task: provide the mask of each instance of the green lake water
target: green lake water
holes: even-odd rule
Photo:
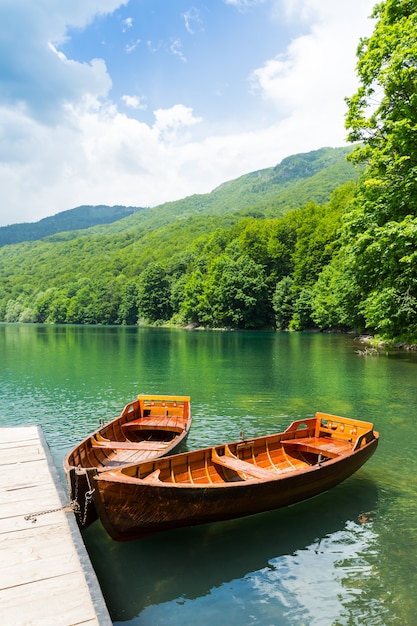
[[[214,332],[135,328],[12,325],[0,324],[0,426],[41,424],[62,478],[62,460],[68,449],[98,426],[99,419],[113,419],[139,392],[191,395],[193,423],[187,443],[189,449],[238,439],[241,430],[249,437],[281,431],[294,419],[308,417],[320,411],[373,421],[382,438],[376,454],[357,474],[329,492],[298,505],[244,519],[169,532],[128,543],[117,543],[109,539],[98,522],[82,533],[114,624],[137,626],[242,626],[417,625],[417,354],[393,353],[370,357],[356,354],[360,346],[353,336],[309,333]]]

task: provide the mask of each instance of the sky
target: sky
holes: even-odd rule
[[[287,156],[328,146],[338,147],[346,144],[345,98],[354,94],[358,86],[356,75],[356,51],[360,38],[372,34],[372,0],[0,0],[0,226],[33,221],[82,205],[108,204],[147,207],[199,193],[208,193],[223,182],[260,169],[274,166]]]

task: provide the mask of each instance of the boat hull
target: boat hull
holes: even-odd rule
[[[99,518],[93,495],[95,488],[94,480],[99,474],[112,468],[126,467],[139,461],[159,458],[177,452],[187,437],[192,421],[189,396],[165,396],[140,394],[135,401],[126,405],[119,416],[98,428],[73,448],[66,456],[63,463],[66,477],[69,496],[79,527],[83,530]]]
[[[99,516],[108,534],[115,540],[122,541],[136,539],[154,533],[182,527],[247,516],[287,506],[317,495],[339,484],[358,470],[375,452],[378,442],[376,438],[362,447],[348,455],[328,460],[325,464],[312,466],[307,469],[279,475],[269,480],[248,480],[215,485],[194,485],[161,483],[157,482],[149,484],[142,480],[139,485],[124,481],[121,477],[114,476],[110,473],[99,475],[95,481],[94,502]]]

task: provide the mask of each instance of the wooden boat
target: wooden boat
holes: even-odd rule
[[[140,393],[136,400],[126,405],[120,415],[91,434],[68,453],[64,460],[64,469],[66,474],[70,499],[74,506],[78,522],[81,527],[86,527],[98,518],[92,497],[93,477],[106,470],[124,467],[132,464],[157,458],[174,452],[186,438],[192,422],[189,396],[144,395]]]
[[[116,540],[129,540],[160,531],[245,516],[286,506],[316,495],[336,485],[356,472],[371,456],[377,447],[379,436],[371,423],[320,413],[313,418],[295,421],[282,433],[205,448],[102,472],[95,476],[93,497],[98,514],[109,535]]]

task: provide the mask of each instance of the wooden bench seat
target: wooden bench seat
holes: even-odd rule
[[[175,432],[181,432],[184,430],[184,426],[186,422],[185,418],[177,416],[149,416],[127,422],[121,426],[125,431],[134,430],[167,430]]]
[[[335,458],[344,452],[352,449],[352,444],[346,441],[339,441],[328,438],[329,439],[321,438],[306,438],[299,440],[285,440],[281,442],[285,450],[289,450],[293,449],[302,452],[322,454],[330,458]]]
[[[237,472],[242,472],[255,478],[266,479],[272,479],[277,474],[272,470],[271,470],[257,466],[253,464],[233,456],[223,455],[219,455],[214,449],[212,452],[212,461],[217,464],[233,470]]]
[[[154,454],[153,451],[148,451],[143,449],[131,450],[123,450],[117,449],[113,451],[114,454],[107,458],[105,464],[101,467],[106,471],[113,468],[117,469],[126,465],[127,464],[135,464],[141,462],[146,461]]]
[[[101,440],[99,441],[93,438],[91,440],[91,444],[93,448],[101,448],[117,450],[163,450],[164,446],[165,448],[169,442],[165,442],[141,441],[136,442],[122,441],[105,441]]]

